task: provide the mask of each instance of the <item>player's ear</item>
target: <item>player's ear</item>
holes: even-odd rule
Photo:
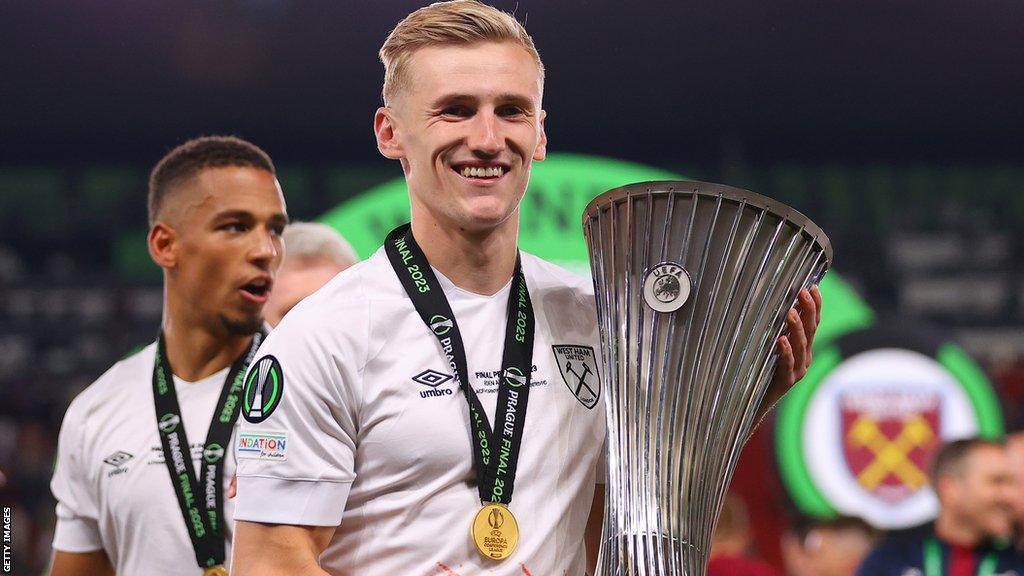
[[[952,474],[942,474],[934,481],[934,491],[941,502],[948,502],[950,498],[958,498],[959,481]]]
[[[379,151],[384,157],[394,160],[404,158],[404,153],[396,135],[396,129],[393,118],[394,112],[390,107],[381,107],[376,110],[374,121],[374,131]]]
[[[147,239],[148,250],[153,261],[162,268],[167,269],[176,267],[177,253],[176,233],[170,226],[161,221],[157,221],[150,229]]]
[[[542,110],[540,112],[540,120],[539,125],[540,137],[538,141],[538,144],[533,155],[533,160],[540,161],[544,160],[546,156],[546,149],[547,141],[544,123],[546,118],[546,111]]]

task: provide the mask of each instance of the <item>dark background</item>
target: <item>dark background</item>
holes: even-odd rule
[[[1010,427],[1018,427],[1024,345],[1024,65],[1024,4],[1018,0],[814,2],[808,1],[641,2],[526,0],[494,3],[524,19],[546,63],[547,131],[552,151],[591,153],[626,159],[759,191],[794,204],[828,231],[836,250],[836,267],[883,317],[906,317],[954,335],[983,364],[1003,395]],[[292,217],[312,219],[349,197],[400,172],[377,155],[370,130],[383,72],[375,54],[392,25],[422,2],[386,1],[64,2],[7,2],[0,10],[0,466],[4,502],[16,502],[16,562],[36,570],[49,552],[52,506],[47,487],[58,425],[70,398],[120,356],[154,335],[160,312],[159,274],[145,254],[145,182],[148,169],[171,147],[198,134],[232,133],[259,143],[276,160]]]

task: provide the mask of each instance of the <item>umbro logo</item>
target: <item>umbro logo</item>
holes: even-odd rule
[[[107,479],[117,475],[128,473],[128,468],[122,466],[132,459],[133,459],[133,455],[124,451],[119,450],[104,459],[103,462],[113,467],[114,468],[106,473]]]
[[[107,464],[115,467],[119,467],[133,458],[132,454],[122,451],[117,451],[103,460]]]
[[[429,389],[420,391],[420,396],[424,398],[445,396],[449,396],[453,394],[452,388],[437,389],[440,385],[448,382],[454,379],[452,375],[430,369],[427,369],[412,377],[412,380],[417,383],[428,387]]]
[[[448,374],[429,369],[428,369],[412,377],[412,380],[417,383],[434,388],[453,379],[453,376]]]

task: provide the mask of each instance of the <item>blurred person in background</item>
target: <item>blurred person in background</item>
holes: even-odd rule
[[[928,576],[965,576],[1003,574],[1024,575],[1024,558],[1009,544],[1013,534],[1013,503],[1014,477],[1004,442],[989,439],[971,438],[951,442],[942,447],[934,458],[930,479],[939,501],[939,516],[928,530],[915,530],[903,536],[891,536],[871,551],[856,573],[860,576],[905,576],[909,574]]]
[[[282,233],[287,223],[285,203],[270,157],[255,145],[237,138],[213,136],[188,141],[167,154],[151,172],[148,201],[150,256],[163,269],[163,315],[158,340],[117,363],[71,402],[61,427],[56,468],[50,485],[58,503],[51,576],[91,576],[117,574],[224,576],[233,506],[222,494],[235,469],[231,438],[239,410],[243,374],[264,335],[263,310],[283,255]]]
[[[338,273],[358,262],[359,258],[349,243],[333,228],[325,224],[308,222],[290,223],[283,233],[283,238],[287,251],[287,256],[280,268],[265,308],[265,316],[270,326],[276,326],[288,311],[304,298],[319,289]]]
[[[1024,431],[1017,431],[1008,435],[1006,442],[1007,453],[1012,471],[1014,476],[1013,503],[1015,531],[1015,546],[1020,551],[1024,551]]]
[[[863,520],[857,517],[842,516],[833,518],[802,518],[795,523],[792,529],[782,537],[782,551],[788,576],[853,576],[861,563],[871,549],[878,537],[877,531]]]
[[[777,571],[765,562],[751,555],[752,534],[747,507],[741,498],[731,492],[726,497],[717,525],[713,534],[707,576],[778,576]]]

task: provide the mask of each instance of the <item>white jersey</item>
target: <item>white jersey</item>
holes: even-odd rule
[[[536,317],[530,397],[510,508],[519,522],[519,543],[511,557],[498,563],[480,556],[470,538],[471,522],[481,506],[473,462],[467,399],[456,384],[437,338],[419,317],[382,249],[370,258],[343,272],[292,310],[261,347],[252,368],[261,382],[276,374],[280,382],[262,387],[262,413],[248,393],[243,411],[258,425],[241,419],[237,445],[239,467],[236,520],[298,525],[338,526],[320,562],[330,574],[405,575],[582,575],[585,567],[583,536],[593,497],[596,471],[605,436],[604,409],[599,387],[597,322],[591,282],[525,253],[521,262]],[[468,293],[437,274],[464,338],[470,379],[493,427],[510,285],[491,297]]]
[[[105,550],[118,576],[165,576],[201,575],[166,464],[156,421],[152,384],[156,343],[114,365],[72,402],[64,418],[59,438],[57,462],[51,488],[57,500],[57,522],[53,545],[56,550],[78,552]],[[173,378],[195,470],[199,470],[206,436],[229,369],[225,369],[194,384]],[[236,465],[233,454],[225,455],[223,489],[230,483]],[[234,503],[225,497],[226,546],[229,542]]]

